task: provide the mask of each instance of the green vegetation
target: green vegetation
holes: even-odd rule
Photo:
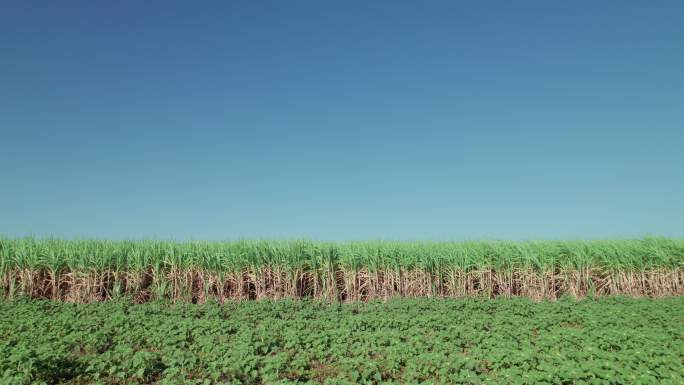
[[[204,242],[71,240],[22,238],[18,239],[0,239],[0,290],[5,298],[30,297],[85,302],[128,296],[139,302],[155,299],[177,299],[199,302],[209,299],[312,298],[347,301],[397,297],[522,296],[553,299],[566,293],[576,297],[609,295],[660,296],[684,294],[684,240],[659,238],[614,241],[470,242],[396,242],[382,241],[333,243],[306,241],[262,241]]]
[[[355,384],[483,384],[683,384],[684,380],[684,296],[654,300],[614,297],[578,301],[566,297],[554,302],[535,302],[527,298],[500,299],[398,299],[382,302],[338,304],[310,300],[250,301],[199,304],[158,302],[140,304],[118,301],[78,304],[41,300],[0,303],[0,384],[292,384],[296,383]]]

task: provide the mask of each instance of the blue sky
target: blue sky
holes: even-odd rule
[[[71,237],[213,239],[257,238],[372,239],[517,239],[639,237],[645,235],[684,236],[684,5],[681,1],[647,2],[640,1],[336,2],[305,1],[183,2],[15,2],[3,2],[0,24],[0,235],[17,236],[29,234]]]

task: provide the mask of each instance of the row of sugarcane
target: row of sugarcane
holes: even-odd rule
[[[3,297],[11,299],[25,297],[84,302],[127,297],[139,302],[157,299],[186,300],[190,301],[295,298],[310,298],[347,301],[382,299],[397,297],[525,296],[537,299],[554,299],[565,294],[580,297],[595,295],[665,296],[684,294],[684,239],[650,238],[634,240],[569,241],[547,241],[409,242],[375,241],[337,243],[310,241],[241,241],[225,242],[144,240],[140,241],[71,240],[50,238],[0,239],[0,284]]]

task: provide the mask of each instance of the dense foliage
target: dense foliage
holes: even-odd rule
[[[308,241],[257,241],[209,242],[70,240],[22,238],[18,239],[0,239],[0,297],[11,298],[27,297],[86,302],[130,296],[140,302],[157,299],[178,299],[200,302],[209,299],[312,298],[349,301],[396,297],[522,296],[554,299],[564,294],[582,297],[589,295],[622,295],[655,297],[684,294],[684,240],[660,238],[615,241],[471,242],[399,242],[381,241],[332,243]]]
[[[49,301],[0,302],[0,381],[4,384],[280,384],[293,383],[360,384],[480,384],[684,384],[684,297],[677,297],[655,300],[612,297],[578,302],[571,299],[537,303],[524,298],[487,300],[479,299],[406,299],[367,303],[331,304],[315,301],[251,301],[201,304],[153,302],[141,304],[119,301],[78,304]]]
[[[46,268],[54,270],[143,270],[153,267],[199,268],[215,271],[242,271],[248,268],[283,267],[295,270],[304,268],[313,269],[326,268],[333,265],[346,269],[366,268],[370,270],[402,268],[406,270],[417,268],[430,271],[444,267],[455,267],[464,270],[494,267],[500,270],[511,268],[546,270],[598,267],[613,270],[627,269],[676,268],[684,266],[684,239],[650,238],[639,240],[555,241],[534,241],[522,242],[500,241],[448,242],[363,241],[339,243],[308,241],[251,241],[217,242],[195,241],[182,242],[151,240],[135,241],[41,239],[36,238],[0,239],[0,268]]]

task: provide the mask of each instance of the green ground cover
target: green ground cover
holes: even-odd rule
[[[318,383],[335,384],[480,384],[684,384],[684,296],[653,300],[610,297],[577,301],[565,298],[559,301],[537,303],[524,298],[500,299],[397,299],[386,302],[332,304],[316,301],[252,301],[200,304],[159,302],[133,304],[126,300],[81,304],[40,300],[0,302],[0,382],[4,384],[270,384]]]

